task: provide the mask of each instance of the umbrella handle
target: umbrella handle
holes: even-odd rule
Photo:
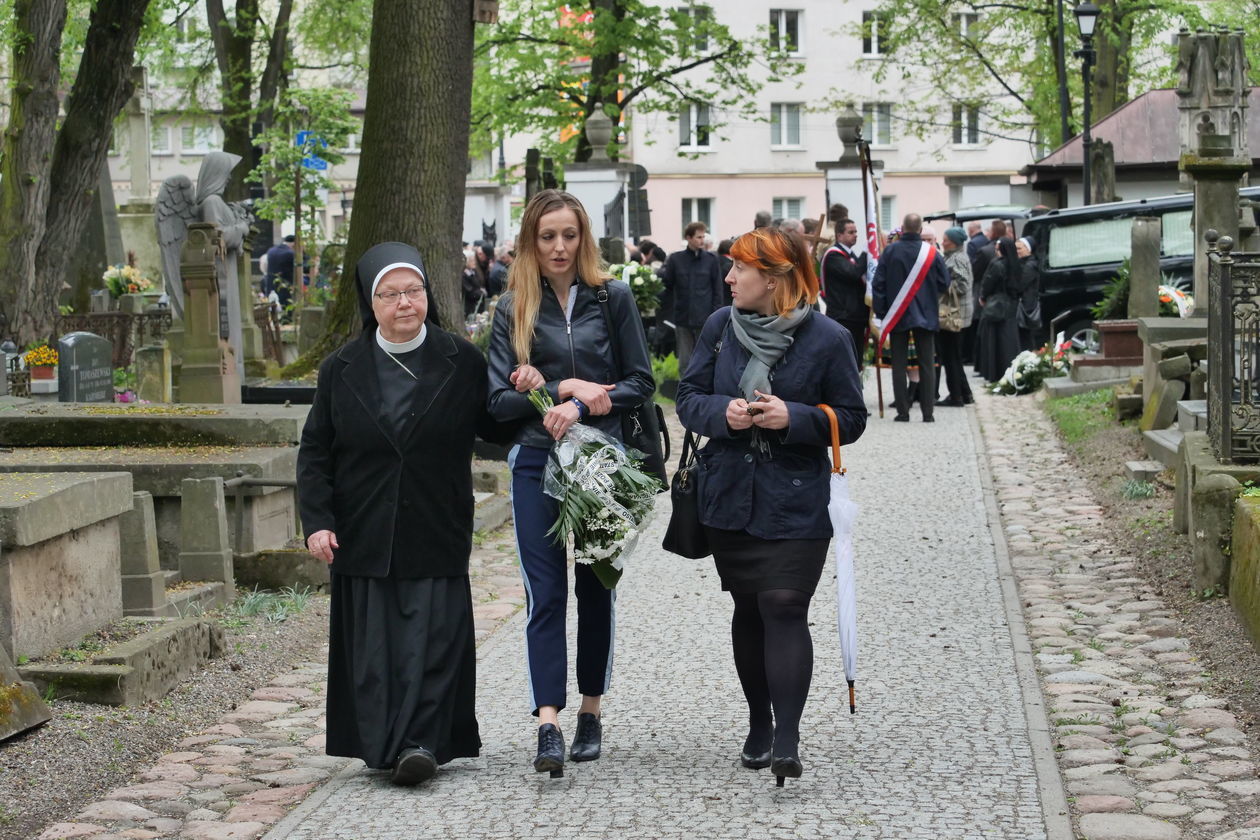
[[[833,473],[844,475],[847,471],[842,467],[841,448],[838,419],[833,409],[828,404],[818,404],[818,408],[822,410],[828,418],[830,423],[831,442],[833,461]]]

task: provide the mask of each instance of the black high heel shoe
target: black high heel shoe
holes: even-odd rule
[[[770,764],[772,774],[776,776],[776,787],[784,787],[786,778],[801,778],[803,771],[803,766],[799,758],[794,756],[777,757],[773,758]]]
[[[600,718],[592,713],[579,713],[574,740],[570,748],[570,759],[576,762],[589,761],[599,759],[601,752],[602,728]]]
[[[749,732],[744,744],[740,760],[743,767],[751,769],[763,769],[771,765],[771,753],[770,744],[772,740],[772,733],[755,730]]]
[[[553,724],[547,723],[540,726],[538,732],[538,752],[533,764],[535,772],[549,772],[551,778],[564,777],[564,744],[562,736],[558,728]]]

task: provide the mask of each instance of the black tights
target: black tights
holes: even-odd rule
[[[774,589],[756,593],[733,593],[732,643],[736,668],[749,708],[749,736],[744,749],[751,753],[761,753],[771,746],[774,757],[797,755],[800,720],[812,678],[813,650],[807,617],[811,594],[793,589]]]

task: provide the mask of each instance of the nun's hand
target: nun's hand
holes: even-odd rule
[[[544,414],[543,423],[546,430],[555,440],[559,440],[570,427],[580,419],[579,409],[571,402],[567,401],[554,406]]]
[[[323,560],[330,565],[333,561],[333,549],[339,548],[335,533],[330,530],[324,529],[316,532],[307,538],[308,549],[313,557]]]
[[[517,392],[526,393],[540,387],[545,384],[545,379],[539,370],[533,366],[526,364],[518,367],[510,376],[510,381],[514,386]]]

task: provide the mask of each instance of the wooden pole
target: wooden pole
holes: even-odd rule
[[[295,311],[300,311],[303,282],[303,240],[301,228],[302,220],[302,168],[300,163],[295,171],[295,188],[294,203],[295,234],[293,290],[291,296],[291,304]]]
[[[871,167],[869,155],[869,145],[863,141],[859,146],[861,164],[864,207],[864,215],[873,208],[875,209],[875,218],[866,220],[868,225],[875,224],[877,248],[879,239],[879,223],[876,196],[871,196],[870,191],[875,189],[873,177],[868,180],[868,173]],[[882,331],[874,347],[873,359],[877,387],[878,415],[882,420],[885,415],[882,381],[882,367],[881,363],[883,338]],[[868,329],[874,317],[872,309],[868,309]],[[867,336],[873,336],[874,330],[869,328]],[[868,247],[868,261],[871,255]],[[868,299],[868,307],[873,303]],[[866,230],[862,236],[866,239]]]

